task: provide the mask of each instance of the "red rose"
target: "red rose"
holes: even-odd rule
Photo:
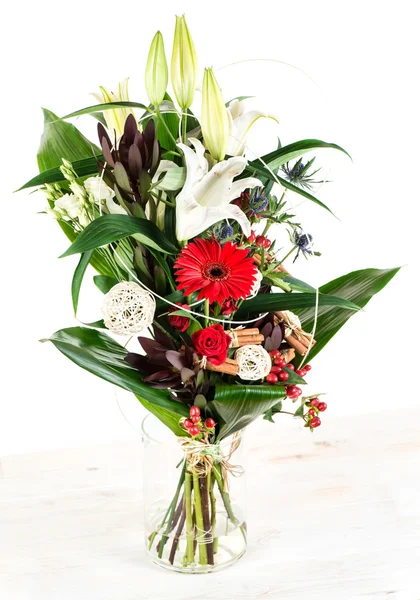
[[[231,299],[229,300],[225,300],[225,301],[221,306],[220,314],[224,316],[228,316],[230,315],[238,309],[238,307]]]
[[[229,346],[231,341],[231,337],[225,333],[224,328],[219,324],[217,324],[192,333],[192,340],[195,352],[200,355],[206,356],[208,361],[215,365],[220,365],[225,362]]]
[[[190,319],[188,317],[180,315],[169,315],[169,321],[173,328],[181,332],[185,332],[188,328],[190,323]],[[181,309],[185,309],[189,310],[189,306],[186,304],[182,304],[178,302],[177,305]],[[173,312],[179,310],[174,307],[168,312]]]

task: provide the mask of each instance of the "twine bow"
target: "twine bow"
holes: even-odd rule
[[[240,330],[242,330],[246,328],[243,326],[238,326],[237,328],[229,330],[228,334],[231,338],[231,341],[229,346],[230,348],[234,348],[238,346],[239,344],[237,332]]]
[[[237,449],[242,441],[239,433],[234,433],[229,451],[226,457],[223,453],[219,442],[215,444],[210,444],[208,439],[197,440],[185,437],[177,438],[185,454],[188,466],[188,468],[199,476],[206,476],[213,468],[215,464],[220,465],[225,490],[228,490],[228,473],[236,477],[242,475],[244,471],[242,467],[238,465],[233,465],[229,462],[233,454]]]
[[[281,318],[282,322],[286,325],[285,332],[285,338],[293,334],[297,339],[301,338],[304,332],[303,331],[299,317],[291,311],[285,310],[287,311],[282,311],[278,313]]]

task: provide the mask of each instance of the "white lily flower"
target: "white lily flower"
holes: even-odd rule
[[[127,214],[127,211],[120,205],[114,202],[115,193],[103,180],[99,175],[85,179],[84,186],[94,201],[99,206],[105,206],[107,210],[106,212],[110,214]]]
[[[190,139],[196,151],[183,144],[178,145],[183,150],[187,170],[185,183],[176,200],[176,234],[179,241],[188,240],[198,235],[216,223],[224,219],[232,219],[237,221],[248,238],[250,234],[250,224],[245,214],[238,206],[231,204],[233,200],[239,197],[243,190],[262,185],[260,180],[250,177],[236,181],[232,180],[242,173],[248,163],[244,157],[234,157],[216,164],[210,171],[204,155],[205,149],[201,142],[194,138]]]
[[[103,114],[107,124],[108,129],[111,135],[111,140],[113,140],[115,130],[118,139],[122,136],[125,122],[129,114],[134,114],[131,108],[127,107],[122,107],[104,111]],[[101,86],[100,87],[101,94],[95,93],[92,94],[100,104],[116,102],[129,102],[128,83],[128,77],[119,83],[115,93]]]
[[[252,110],[245,112],[245,103],[236,99],[230,103],[227,110],[229,119],[230,127],[229,134],[227,140],[226,154],[232,156],[242,156],[245,150],[246,141],[249,131],[256,121],[261,118],[271,118],[277,122],[277,119],[273,116],[256,110]]]

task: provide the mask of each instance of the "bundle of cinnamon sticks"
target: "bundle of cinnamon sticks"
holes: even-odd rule
[[[289,311],[278,311],[274,313],[275,318],[275,322],[284,324],[285,330],[284,340],[302,356],[306,355],[309,349],[315,345],[316,341],[310,333],[305,332],[302,328],[298,317]]]

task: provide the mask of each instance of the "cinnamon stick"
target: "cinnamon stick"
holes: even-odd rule
[[[260,344],[264,342],[264,335],[260,334],[253,336],[242,336],[238,338],[238,344],[231,347],[241,347],[247,345],[255,345]]]
[[[206,365],[206,369],[216,372],[218,372],[230,375],[237,376],[239,368],[237,362],[233,359],[227,358],[225,362],[220,365],[215,365],[208,361],[207,361]]]

